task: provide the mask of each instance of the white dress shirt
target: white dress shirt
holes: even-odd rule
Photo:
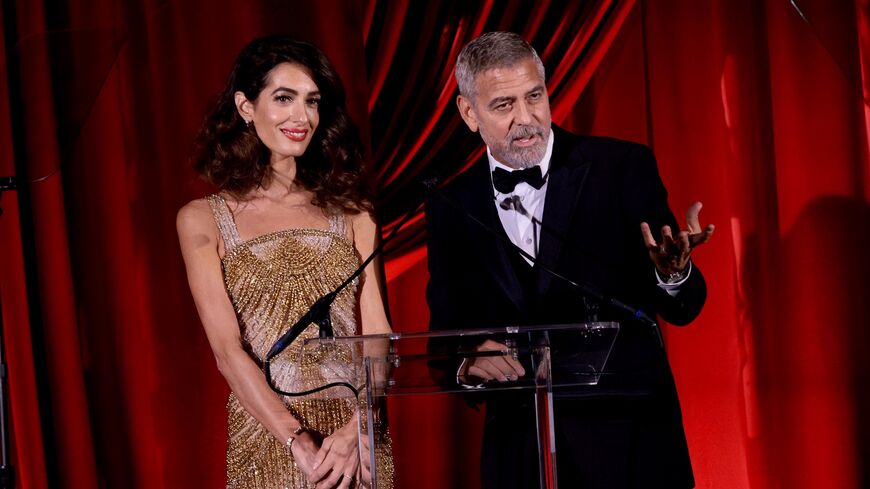
[[[539,164],[544,181],[542,188],[537,189],[525,182],[519,182],[512,193],[503,194],[493,187],[496,206],[501,223],[507,235],[512,242],[533,257],[537,257],[540,239],[540,224],[543,216],[545,196],[548,185],[548,174],[554,141],[554,133],[550,129],[546,152]],[[501,168],[508,171],[516,170],[498,162],[487,146],[487,155],[490,167],[490,175],[495,168]],[[532,266],[532,261],[523,256],[524,260]]]
[[[533,257],[537,257],[539,247],[545,199],[549,181],[549,170],[554,142],[554,132],[550,130],[546,151],[539,164],[544,181],[542,188],[537,189],[525,182],[519,182],[513,191],[505,194],[500,192],[493,187],[496,207],[501,224],[511,242]],[[656,271],[655,276],[659,286],[671,296],[676,296],[680,287],[688,278],[692,268],[690,263],[684,279],[674,283],[666,283]],[[490,169],[490,178],[493,170],[501,168],[507,171],[514,171],[515,169],[501,163],[494,158],[488,146],[487,153]],[[534,265],[532,261],[523,255],[523,259],[530,265]]]
[[[511,193],[503,194],[493,187],[496,207],[501,224],[511,242],[533,257],[537,257],[539,246],[546,193],[549,180],[549,170],[554,141],[554,132],[550,130],[546,151],[539,164],[545,182],[539,190],[524,182],[519,182]],[[654,273],[660,287],[673,297],[677,295],[680,287],[688,278],[691,268],[691,261],[686,276],[677,283],[665,283],[657,272]],[[464,359],[457,370],[456,379],[458,385],[468,389],[481,388],[484,383],[470,384],[464,382],[461,375],[465,370],[468,360]],[[487,153],[490,169],[490,179],[494,169],[499,168],[509,171],[516,170],[497,161],[487,146]],[[523,256],[524,260],[532,266],[532,261]],[[642,232],[638,226],[638,233]],[[501,205],[506,202],[510,204]]]

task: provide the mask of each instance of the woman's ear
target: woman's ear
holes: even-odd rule
[[[253,113],[253,103],[246,98],[245,94],[241,91],[236,91],[234,95],[235,100],[235,104],[238,112],[247,125],[252,121],[254,116]]]

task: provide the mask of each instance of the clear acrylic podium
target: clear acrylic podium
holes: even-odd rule
[[[569,387],[597,385],[602,375],[620,326],[614,322],[585,323],[470,330],[458,330],[306,339],[303,344],[301,355],[323,356],[324,352],[342,350],[342,356],[352,358],[352,378],[343,380],[358,387],[359,425],[359,450],[362,466],[366,468],[362,487],[380,487],[376,459],[377,448],[383,437],[386,421],[383,417],[387,397],[479,393],[509,390],[528,390],[534,395],[538,441],[540,488],[556,488],[557,484],[554,409],[554,394]],[[457,379],[457,369],[464,360],[487,355],[511,355],[524,366],[525,375],[517,380],[505,382],[483,382],[479,379]],[[476,352],[473,348],[488,339],[507,345],[503,351]]]

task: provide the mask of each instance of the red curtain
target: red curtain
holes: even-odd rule
[[[546,64],[555,122],[578,132],[615,136],[647,143],[655,149],[676,212],[697,200],[705,201],[704,221],[718,224],[717,235],[696,257],[708,280],[711,295],[702,316],[688,328],[666,328],[668,347],[680,393],[698,487],[768,488],[865,487],[870,483],[870,381],[867,292],[870,173],[867,138],[870,131],[870,29],[867,0],[831,3],[817,0],[450,2],[377,1],[273,2],[8,1],[0,5],[3,46],[0,61],[0,105],[0,176],[15,174],[23,185],[0,197],[0,296],[9,384],[14,464],[21,487],[213,487],[223,485],[226,385],[217,370],[189,296],[174,232],[174,214],[183,203],[212,191],[194,177],[186,158],[209,99],[219,90],[238,50],[254,36],[281,32],[312,40],[326,52],[345,80],[351,113],[368,140],[384,230],[419,203],[414,178],[428,171],[450,178],[480,155],[479,139],[465,129],[454,109],[453,61],[462,45],[485,30],[513,29],[532,41]],[[475,483],[480,414],[447,397],[391,406],[400,487],[466,487]],[[425,247],[420,215],[391,246],[385,262],[393,326],[398,331],[425,330]]]
[[[870,269],[865,249],[870,228],[870,170],[868,166],[866,72],[869,51],[859,49],[859,34],[868,22],[867,3],[806,1],[728,2],[649,2],[633,13],[581,101],[585,109],[575,113],[575,129],[647,142],[655,149],[674,209],[678,212],[695,200],[705,201],[704,220],[718,224],[717,234],[708,248],[697,252],[711,291],[704,312],[689,328],[667,329],[669,355],[674,368],[699,487],[868,487],[868,446],[868,315],[866,277]]]

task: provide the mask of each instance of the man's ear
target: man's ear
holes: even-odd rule
[[[253,103],[249,101],[242,91],[236,91],[234,94],[235,104],[240,115],[247,124],[254,118],[253,111]]]
[[[472,132],[477,132],[479,125],[471,103],[466,97],[459,95],[456,100],[460,115],[466,124]]]

